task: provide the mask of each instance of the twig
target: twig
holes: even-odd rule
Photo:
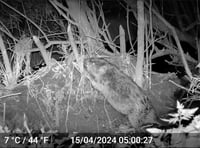
[[[189,89],[185,87],[178,84],[171,80],[168,81],[180,88],[184,90],[189,91]]]
[[[133,47],[132,40],[130,32],[129,18],[129,11],[130,11],[128,6],[128,4],[126,9],[127,11],[126,17],[127,15],[127,30],[129,39],[130,47],[131,45],[131,50],[135,49]]]
[[[11,64],[10,64],[6,48],[3,42],[2,36],[0,34],[0,49],[3,56],[3,60],[5,68],[5,74],[7,78],[6,79],[8,83],[12,80],[12,76],[13,72],[12,74]]]
[[[10,94],[3,96],[0,97],[0,99],[13,96],[20,95],[22,93],[13,93],[15,94]]]

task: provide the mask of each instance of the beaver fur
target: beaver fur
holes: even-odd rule
[[[143,90],[129,77],[126,74],[119,70],[120,69],[105,59],[103,58],[86,58],[85,60],[84,58],[83,66],[88,78],[91,82],[94,87],[95,88],[102,93],[107,100],[112,106],[114,108],[121,113],[127,115],[131,124],[134,128],[137,128],[144,124],[149,123],[157,123],[156,120],[157,117],[155,112],[148,98]]]

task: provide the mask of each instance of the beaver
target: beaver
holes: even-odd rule
[[[150,123],[156,123],[156,114],[147,96],[144,92],[131,78],[121,71],[120,72],[119,68],[103,58],[86,58],[83,62],[83,67],[89,80],[90,80],[93,87],[100,91],[111,105],[114,108],[121,113],[127,115],[130,122],[133,127],[137,129],[137,128],[142,126],[143,124]]]

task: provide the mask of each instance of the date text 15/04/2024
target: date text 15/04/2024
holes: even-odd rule
[[[82,143],[89,144],[113,144],[117,143],[124,144],[151,144],[151,143],[153,139],[153,137],[151,136],[143,136],[145,137],[139,136],[74,136],[76,137],[71,137],[72,143],[75,144],[84,144]]]

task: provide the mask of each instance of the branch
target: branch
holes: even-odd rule
[[[138,48],[137,46],[138,50],[137,58],[136,69],[136,80],[135,80],[138,85],[141,86],[142,86],[143,70],[144,53],[144,27],[145,23],[144,18],[144,1],[142,0],[138,0],[137,3],[138,20],[138,30],[137,34],[138,38]]]
[[[0,34],[0,49],[3,57],[4,67],[5,65],[6,72],[8,75],[8,76],[12,77],[12,72],[11,67],[8,56],[6,48],[3,42],[2,36]]]
[[[69,25],[68,28],[68,34],[70,43],[72,47],[72,49],[76,59],[77,62],[79,58],[79,56],[78,52],[77,47],[74,41],[73,36],[71,29],[71,25]]]

